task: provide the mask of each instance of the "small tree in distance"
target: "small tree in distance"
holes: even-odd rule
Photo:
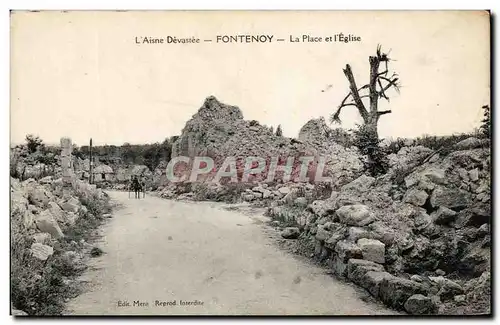
[[[283,134],[282,130],[281,125],[278,125],[277,129],[276,130],[276,136],[282,136],[282,132]]]
[[[26,139],[27,146],[29,153],[33,153],[37,151],[39,147],[43,146],[43,142],[41,138],[39,136],[35,136],[32,134],[28,134],[30,135],[27,135],[25,139]]]
[[[482,106],[483,110],[484,110],[483,115],[482,126],[481,124],[480,130],[483,136],[487,137],[485,138],[490,138],[491,136],[491,110],[489,106],[490,105],[486,105]]]

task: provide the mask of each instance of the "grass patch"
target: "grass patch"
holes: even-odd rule
[[[461,141],[471,137],[480,137],[479,133],[464,133],[462,134],[456,134],[448,136],[432,136],[426,135],[419,137],[414,140],[414,145],[419,145],[435,150],[439,150],[437,149],[452,147]]]
[[[296,227],[300,228],[302,227],[297,221],[300,216],[304,213],[305,209],[304,207],[292,206],[280,206],[276,208],[269,208],[267,211],[266,216],[271,217],[273,221],[278,221],[282,227]]]

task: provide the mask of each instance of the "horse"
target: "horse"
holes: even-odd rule
[[[139,182],[139,180],[135,180],[133,178],[129,184],[128,190],[129,192],[129,199],[130,197],[130,192],[132,192],[132,190],[135,194],[135,198],[137,199],[141,199],[140,198],[141,191],[143,194],[143,198],[145,198],[145,187],[143,183]]]

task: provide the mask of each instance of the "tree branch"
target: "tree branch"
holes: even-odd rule
[[[348,98],[350,97],[351,93],[349,93],[344,99],[340,105],[339,106],[336,112],[331,116],[330,121],[333,122],[340,124],[341,122],[340,118],[339,118],[341,111],[342,108],[348,106],[357,106],[356,103],[352,102],[348,103],[345,103]]]
[[[358,89],[358,92],[361,90],[369,88],[369,84],[367,84]]]
[[[393,81],[391,79],[386,77],[380,76],[379,75],[379,79],[385,80],[385,81],[389,82]]]
[[[347,96],[343,99],[339,107],[345,106],[344,105],[347,100],[351,95],[351,92],[349,92]]]
[[[351,103],[344,104],[342,107],[351,106],[357,106],[356,103],[351,102]],[[340,106],[339,108],[341,108]]]
[[[330,122],[332,123],[336,123],[340,124],[341,122],[339,116],[341,112],[341,109],[345,106],[339,106],[337,110],[330,118]]]
[[[383,86],[381,81],[380,80],[379,78],[378,80],[377,80],[381,90],[380,89],[379,95],[387,100],[389,100],[389,98],[388,98],[383,90],[384,87]]]
[[[394,78],[394,79],[390,81],[388,85],[385,86],[387,87],[385,87],[380,91],[384,92],[392,86],[396,86],[396,82],[398,81],[398,78]]]
[[[388,73],[387,67],[386,70],[382,72],[380,72],[376,75],[379,77]]]
[[[379,111],[378,113],[379,117],[381,115],[392,113],[392,111],[391,110],[388,110],[384,111]]]

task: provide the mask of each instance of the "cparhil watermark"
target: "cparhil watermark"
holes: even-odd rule
[[[212,157],[204,156],[196,156],[192,157],[182,156],[178,156],[171,159],[168,164],[166,170],[166,175],[168,180],[174,183],[187,182],[206,182],[219,183],[223,180],[230,183],[243,183],[250,182],[252,178],[259,178],[260,181],[269,183],[278,180],[285,182],[293,181],[296,182],[331,182],[331,177],[324,175],[325,169],[328,159],[323,156],[278,157],[278,156],[264,158],[256,156],[240,157],[228,156],[221,162],[222,159],[217,159],[218,165]]]

